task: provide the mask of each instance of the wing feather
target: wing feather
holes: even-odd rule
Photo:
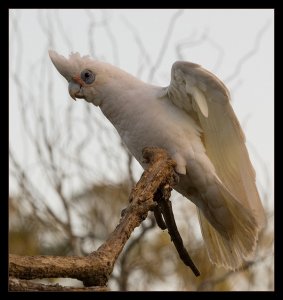
[[[230,96],[229,92],[225,86],[215,75],[196,64],[185,62],[175,62],[172,68],[171,82],[168,88],[168,94],[173,103],[179,107],[184,109],[191,114],[196,114],[203,132],[203,139],[207,154],[214,166],[218,177],[236,200],[251,211],[255,218],[259,228],[263,227],[265,223],[265,215],[255,183],[255,173],[251,163],[247,149],[245,145],[245,137],[237,118],[230,103]]]

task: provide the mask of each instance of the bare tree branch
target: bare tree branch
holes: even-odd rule
[[[183,12],[183,10],[178,10],[172,17],[168,26],[167,32],[165,35],[160,51],[157,59],[154,65],[151,69],[149,75],[148,80],[150,83],[153,79],[154,75],[156,71],[160,65],[164,56],[166,50],[168,45],[176,22],[179,17]]]
[[[242,68],[246,61],[247,61],[259,51],[259,48],[261,40],[265,32],[268,28],[270,24],[270,20],[266,22],[266,23],[259,32],[258,32],[254,42],[253,48],[242,57],[238,62],[232,74],[229,75],[224,81],[226,84],[239,76],[240,73]]]
[[[65,29],[63,24],[61,20],[60,14],[60,10],[58,9],[57,8],[54,12],[54,16],[56,23],[57,21],[57,26],[59,30],[61,36],[64,41],[69,49],[72,49],[72,43],[70,39],[69,40],[69,36]]]
[[[190,36],[184,40],[181,41],[176,44],[175,48],[176,54],[179,60],[184,60],[185,58],[182,53],[183,49],[189,47],[193,47],[197,46],[201,44],[205,41],[207,37],[206,32],[203,32],[200,37],[199,37],[196,39],[194,39],[195,34],[196,36],[196,30],[194,30]]]
[[[142,239],[149,230],[153,229],[155,224],[154,219],[151,219],[152,215],[151,215],[146,218],[150,220],[150,224],[146,226],[143,222],[140,227],[141,227],[141,232],[135,238],[131,239],[122,254],[119,261],[120,271],[120,275],[115,278],[119,286],[119,290],[122,291],[127,291],[128,289],[128,280],[132,270],[132,266],[129,262],[129,257],[130,253],[135,246],[139,243],[140,243]]]
[[[170,197],[170,193],[168,189],[174,181],[175,175],[174,166],[175,168],[175,162],[171,160],[166,151],[156,148],[146,148],[143,153],[149,164],[148,168],[143,174],[140,180],[130,194],[128,207],[124,210],[120,221],[118,225],[105,242],[95,251],[86,257],[70,256],[66,257],[50,256],[20,256],[11,254],[9,257],[9,272],[10,276],[22,279],[65,277],[74,278],[82,280],[85,286],[105,286],[112,271],[115,263],[122,250],[134,229],[146,218],[148,211],[153,210],[156,204],[153,200],[155,194],[158,189],[160,190],[166,186],[167,193],[164,197]]]
[[[109,22],[109,17],[105,11],[103,11],[106,20],[104,29],[105,29],[107,35],[112,45],[111,49],[112,49],[113,60],[115,65],[119,66],[119,50],[116,37],[113,33],[110,27]]]
[[[140,66],[136,74],[137,77],[141,77],[144,65],[148,68],[153,65],[152,64],[151,59],[147,51],[139,34],[136,28],[124,17],[122,17],[122,19],[125,24],[129,29],[132,33],[138,47],[139,47],[142,58],[142,59],[138,60],[140,61]],[[145,63],[142,62],[145,60]]]
[[[164,219],[167,228],[173,242],[177,250],[182,261],[183,261],[185,265],[189,266],[195,275],[195,276],[199,276],[200,274],[199,270],[197,268],[193,262],[185,247],[184,246],[183,242],[176,225],[174,215],[172,210],[172,206],[171,202],[166,194],[166,189],[168,193],[168,191],[169,185],[167,188],[165,185],[165,191],[162,191],[161,195],[156,194],[157,197],[155,199],[157,202]]]
[[[87,292],[85,291],[93,292],[97,292],[108,291],[110,290],[106,287],[70,287],[62,286],[58,284],[48,284],[36,283],[29,280],[18,279],[16,278],[10,277],[9,280],[9,291],[23,291],[27,292],[34,291],[56,291],[77,292],[82,292],[80,291]]]

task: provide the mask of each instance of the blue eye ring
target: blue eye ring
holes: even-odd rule
[[[86,84],[90,84],[94,82],[95,78],[95,74],[93,74],[93,72],[87,69],[86,69],[82,71],[81,74],[81,78]]]

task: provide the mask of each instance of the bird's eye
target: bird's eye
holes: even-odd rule
[[[94,82],[95,78],[95,74],[94,74],[89,70],[85,69],[87,70],[83,70],[81,73],[81,78],[86,84],[90,84]]]

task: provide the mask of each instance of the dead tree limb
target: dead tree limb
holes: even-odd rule
[[[162,222],[158,225],[166,226],[168,229],[168,233],[170,234],[172,242],[173,242],[178,252],[181,259],[184,263],[186,265],[190,267],[193,272],[195,276],[199,276],[200,274],[199,270],[197,268],[190,257],[188,252],[184,246],[182,239],[178,230],[176,224],[173,212],[172,207],[171,201],[166,197],[164,197],[164,192],[160,197],[156,197],[156,200],[158,204],[158,208],[155,210],[159,210],[158,214],[155,211],[155,216],[159,216],[159,219],[163,214]],[[161,229],[163,229],[162,226]]]
[[[95,251],[86,257],[72,256],[65,257],[53,256],[22,256],[10,254],[9,259],[9,275],[11,276],[10,287],[11,290],[19,290],[19,284],[13,284],[14,278],[29,280],[37,278],[74,278],[82,281],[86,287],[94,286],[99,287],[106,287],[108,279],[113,270],[115,262],[134,229],[140,225],[142,221],[146,218],[149,211],[154,209],[157,204],[154,200],[154,196],[158,190],[166,192],[165,198],[170,197],[171,188],[175,181],[176,175],[174,171],[175,163],[164,150],[156,148],[146,148],[143,152],[143,156],[150,165],[143,173],[141,178],[131,192],[128,206],[123,212],[119,223],[106,241]],[[24,288],[23,283],[23,290],[29,290]]]
[[[21,279],[10,277],[9,280],[9,290],[12,291],[29,291],[27,292],[34,291],[56,291],[75,292],[79,292],[83,291],[83,292],[87,291],[88,292],[96,292],[109,291],[109,290],[106,286],[100,287],[76,287],[62,286],[57,283],[58,284],[53,284],[45,285],[47,284],[38,283],[28,280]]]

